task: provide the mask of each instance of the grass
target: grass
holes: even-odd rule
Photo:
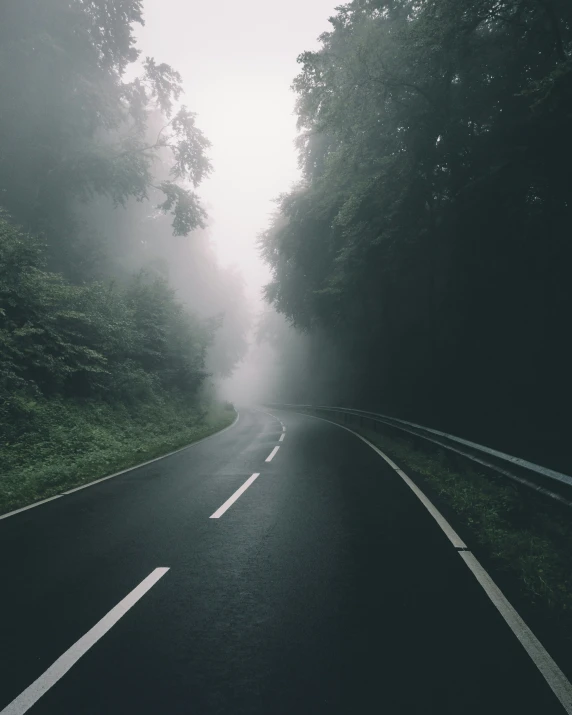
[[[572,612],[572,575],[570,569],[570,556],[572,552],[572,526],[559,509],[554,511],[541,500],[529,498],[502,478],[496,479],[476,470],[468,463],[461,468],[447,454],[416,449],[411,441],[364,430],[364,434],[397,462],[410,470],[431,488],[453,511],[475,540],[496,563],[497,567],[514,574],[522,584],[523,592],[532,605],[538,603],[554,610]]]
[[[190,406],[183,401],[161,400],[136,406],[112,405],[100,402],[79,403],[63,400],[47,400],[30,404],[28,426],[20,438],[9,444],[3,444],[0,453],[0,514],[54,495],[177,449],[216,432],[231,424],[237,415],[230,404],[215,404],[205,407]]]
[[[558,618],[564,618],[572,638],[572,570],[570,566],[572,551],[572,515],[558,505],[553,505],[522,487],[517,487],[504,478],[486,474],[474,468],[468,460],[440,451],[434,451],[431,446],[350,424],[351,428],[362,434],[379,447],[407,471],[450,517],[453,523],[494,565],[496,569],[511,575],[518,584],[520,593],[530,606],[549,611]]]

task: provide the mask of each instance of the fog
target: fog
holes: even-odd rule
[[[512,25],[496,15],[483,19],[479,3],[354,2],[336,9],[331,1],[189,3],[178,0],[6,0],[0,4],[0,96],[4,97],[0,119],[0,226],[11,268],[4,277],[13,323],[3,369],[13,391],[119,401],[188,399],[198,406],[201,387],[235,401],[340,401],[446,426],[459,413],[466,415],[470,432],[499,415],[496,430],[518,418],[525,429],[548,411],[557,427],[568,406],[563,398],[554,411],[550,395],[569,391],[570,340],[562,327],[570,312],[567,233],[570,225],[569,133],[572,26],[570,2],[554,0],[554,18],[547,24],[542,3],[531,3],[528,15]],[[41,288],[19,293],[27,275],[41,276]],[[56,322],[49,344],[39,315]],[[465,23],[470,42],[464,46],[456,29]],[[16,311],[31,295],[40,305]],[[521,6],[506,2],[509,15]]]
[[[296,58],[303,51],[316,48],[318,36],[329,28],[328,20],[337,3],[332,0],[296,0],[286,3],[258,0],[237,3],[226,0],[220,3],[189,3],[182,0],[144,0],[145,27],[137,29],[138,45],[144,55],[150,55],[170,64],[182,73],[185,92],[184,100],[197,115],[198,124],[212,143],[210,154],[214,171],[199,189],[209,214],[208,233],[221,265],[235,267],[243,277],[245,294],[252,323],[248,337],[250,348],[247,358],[238,366],[232,377],[221,383],[222,394],[243,404],[279,396],[284,362],[269,343],[256,341],[256,323],[269,307],[262,302],[261,288],[269,280],[269,272],[259,255],[256,245],[257,236],[266,228],[276,208],[275,199],[300,177],[294,143],[297,134],[292,82],[299,69]],[[304,339],[293,332],[289,339],[303,352]]]
[[[144,55],[150,55],[170,64],[182,73],[185,92],[184,100],[198,116],[198,123],[212,143],[211,156],[214,172],[199,190],[208,207],[211,235],[219,257],[225,264],[234,263],[244,272],[249,296],[255,298],[268,275],[255,250],[255,237],[266,226],[275,206],[272,201],[299,177],[294,141],[296,135],[295,98],[290,86],[298,71],[297,56],[304,51],[318,47],[317,37],[328,28],[328,19],[337,3],[332,0],[296,0],[286,3],[251,0],[239,3],[228,0],[217,3],[190,3],[183,0],[144,0],[145,27],[137,29],[138,45]]]
[[[317,46],[336,4],[331,0],[297,1],[286,4],[263,2],[190,3],[185,0],[132,0],[126,3],[13,0],[2,5],[0,24],[0,91],[7,101],[0,116],[0,218],[17,248],[19,229],[39,239],[34,260],[50,269],[45,281],[63,280],[66,285],[108,289],[124,322],[136,329],[140,344],[131,343],[116,354],[122,370],[144,370],[150,386],[158,374],[164,387],[172,382],[174,371],[195,392],[199,385],[215,386],[219,396],[243,402],[259,401],[276,392],[283,369],[282,348],[260,338],[264,315],[273,310],[261,295],[272,274],[259,255],[257,242],[277,211],[276,199],[301,178],[294,141],[297,135],[292,83],[298,71],[297,55]],[[81,346],[72,351],[88,349],[93,359],[107,365],[111,357],[103,335],[76,336]],[[305,341],[284,325],[282,336],[304,352]],[[84,394],[99,395],[100,386],[95,378]],[[19,270],[25,270],[29,256],[20,251]],[[185,331],[174,330],[176,321],[186,321]],[[89,368],[69,367],[68,375]],[[84,316],[87,326],[97,318]]]
[[[54,0],[0,0],[0,526],[11,541],[5,551],[6,691],[0,714],[24,713],[43,697],[37,713],[197,712],[206,713],[514,712],[547,714],[560,704],[572,715],[571,477],[572,316],[572,0],[347,0]],[[385,587],[371,576],[374,559],[390,566]],[[510,604],[515,602],[554,655],[555,661]],[[449,542],[458,529],[464,565]]]

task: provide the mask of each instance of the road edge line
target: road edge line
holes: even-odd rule
[[[357,437],[381,456],[409,487],[437,522],[449,540],[457,549],[459,554],[482,588],[535,665],[549,687],[568,715],[572,715],[572,684],[497,585],[492,578],[460,538],[450,524],[424,493],[384,452],[362,435],[347,427],[331,420],[302,412],[296,412],[305,416],[327,422],[343,429]],[[452,539],[457,538],[459,545]]]
[[[572,685],[560,668],[528,626],[472,552],[464,551],[459,554],[473,574],[491,601],[523,647],[567,713],[572,713]]]
[[[220,435],[234,427],[238,423],[240,415],[239,411],[235,409],[236,415],[235,420],[228,426],[212,434],[163,455],[103,477],[92,481],[48,498],[33,503],[9,512],[0,515],[0,520],[5,519],[41,505],[58,498],[92,486],[99,483],[113,478],[145,466],[183,451],[191,448],[197,445]]]

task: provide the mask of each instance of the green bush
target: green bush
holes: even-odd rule
[[[165,279],[138,273],[126,286],[94,282],[75,285],[61,275],[46,270],[42,240],[25,234],[0,214],[0,430],[2,437],[0,453],[0,508],[4,510],[57,492],[62,487],[84,481],[187,443],[222,424],[226,424],[234,412],[227,405],[214,419],[199,396],[208,374],[205,368],[206,351],[213,337],[213,325],[199,320],[179,305]]]
[[[197,440],[231,424],[236,414],[233,410],[221,405],[190,404],[186,399],[169,396],[169,399],[158,399],[151,403],[140,402],[134,407],[122,403],[113,404],[103,401],[76,401],[65,398],[30,400],[25,407],[30,427],[16,441],[5,443],[0,451],[0,514],[40,499],[48,497],[100,477],[164,454]]]
[[[164,279],[141,272],[126,286],[106,285],[96,282],[75,286],[60,275],[45,270],[43,247],[37,238],[24,235],[4,217],[0,217],[0,315],[3,319],[0,335],[0,370],[2,395],[17,412],[17,404],[11,402],[15,390],[28,394],[67,394],[85,397],[101,396],[113,399],[118,388],[128,397],[132,390],[147,395],[159,386],[195,392],[206,376],[205,355],[212,338],[212,327],[190,314],[175,300],[173,291]]]

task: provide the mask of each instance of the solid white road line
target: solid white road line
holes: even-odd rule
[[[349,432],[359,438],[383,458],[396,472],[416,495],[436,521],[451,542],[459,551],[460,555],[474,575],[540,672],[568,715],[572,715],[572,685],[541,643],[532,632],[489,575],[459,537],[449,523],[427,497],[401,469],[383,452],[378,447],[361,435],[348,427],[324,418],[302,413],[306,416],[328,422]]]
[[[455,548],[459,548],[466,549],[467,547],[464,542],[441,513],[415,484],[401,469],[397,468],[396,471],[414,493],[437,522],[443,531],[447,536]]]
[[[281,442],[283,441],[285,436],[285,432],[283,432],[280,437],[279,440]]]
[[[36,502],[32,504],[12,511],[4,514],[0,515],[0,520],[5,519],[9,517],[19,513],[30,509],[45,503],[61,497],[64,494],[59,494],[52,497]]]
[[[1,711],[0,715],[21,715],[34,705],[96,642],[111,629],[114,624],[169,570],[168,568],[157,568],[120,602],[91,629],[61,656],[35,681],[15,699]]]
[[[255,473],[250,477],[249,477],[243,485],[218,509],[208,518],[217,519],[225,513],[228,509],[256,479],[261,473]]]
[[[278,451],[280,447],[279,446],[275,446],[277,447],[274,447],[269,456],[266,458],[265,462],[270,462]]]
[[[572,713],[572,686],[564,674],[530,629],[523,620],[473,554],[467,550],[459,553],[515,635],[525,649],[568,714]]]
[[[318,417],[311,415],[305,415],[315,419],[321,419],[349,432],[357,437],[371,448],[386,461],[388,465],[392,468],[415,494],[438,524],[455,548],[467,548],[465,543],[441,513],[407,475],[386,454],[370,441],[355,431],[345,426],[322,417]]]
[[[231,425],[213,434],[196,441],[181,448],[126,469],[120,471],[69,490],[49,498],[34,503],[16,510],[0,515],[0,520],[4,519],[26,510],[34,508],[47,502],[65,495],[68,495],[80,490],[88,488],[103,481],[105,481],[137,469],[188,449],[222,434],[236,425],[239,421],[240,415],[237,410],[237,416]]]

